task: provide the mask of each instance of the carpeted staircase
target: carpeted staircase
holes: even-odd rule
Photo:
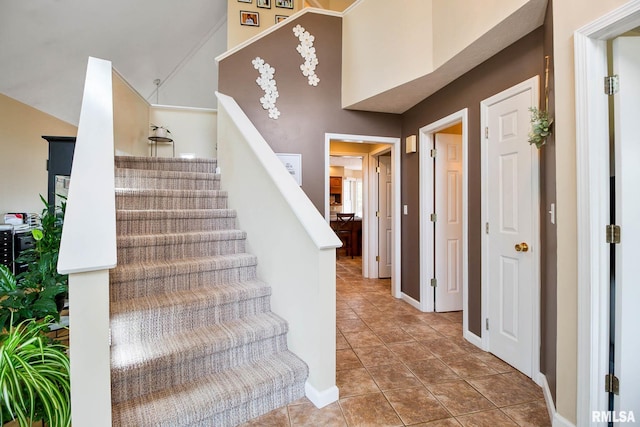
[[[130,157],[116,157],[116,197],[118,244],[118,266],[111,271],[111,323],[112,409],[114,426],[232,426],[271,411],[303,396],[308,369],[305,363],[287,349],[286,333],[288,328],[285,321],[270,311],[270,287],[256,278],[256,258],[245,252],[245,233],[236,228],[235,212],[227,208],[227,194],[220,190],[215,160]]]

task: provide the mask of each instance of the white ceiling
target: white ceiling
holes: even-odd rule
[[[214,57],[226,50],[226,32],[227,0],[184,0],[180,1],[128,0],[0,0],[0,92],[10,97],[74,124],[78,122],[87,57],[92,56],[111,60],[115,69],[144,97],[151,102],[156,102],[154,78],[167,83],[206,44],[220,51],[207,54],[211,61],[211,68],[215,68]],[[211,44],[213,37],[225,39]]]

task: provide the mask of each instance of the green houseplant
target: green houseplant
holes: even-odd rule
[[[553,119],[549,118],[547,111],[541,110],[535,107],[532,107],[528,109],[531,113],[531,117],[530,121],[532,126],[528,136],[528,142],[531,144],[535,144],[539,150],[546,142],[547,137],[551,134],[551,127],[553,123]]]
[[[71,425],[69,359],[64,345],[51,341],[45,334],[54,318],[48,317],[40,321],[27,319],[3,332],[0,337],[0,425],[15,419],[21,427],[30,427],[34,421],[44,420],[49,427],[67,427]]]
[[[33,318],[40,319],[51,315],[57,322],[68,288],[68,276],[59,274],[57,270],[58,257],[64,214],[66,207],[64,201],[58,210],[48,205],[41,195],[41,199],[46,206],[41,215],[41,228],[32,230],[35,243],[34,247],[23,252],[17,261],[27,264],[27,270],[14,278],[6,268],[0,271],[0,327],[8,330],[9,326],[19,324],[22,320]]]

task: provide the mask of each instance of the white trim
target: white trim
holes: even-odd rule
[[[574,32],[575,69],[576,159],[577,183],[577,232],[578,294],[577,375],[577,425],[597,425],[591,421],[591,412],[595,410],[605,410],[608,406],[606,393],[604,389],[604,378],[608,364],[608,335],[609,297],[608,292],[609,254],[604,239],[603,226],[608,223],[609,195],[609,145],[608,100],[602,90],[602,80],[607,72],[607,55],[606,40],[612,38],[640,25],[640,0],[633,0]]]
[[[419,301],[408,295],[403,292],[401,294],[401,299],[413,307],[419,310],[421,310],[421,305]]]
[[[434,137],[435,133],[460,122],[462,126],[462,154],[463,158],[462,167],[462,259],[463,313],[463,332],[468,331],[468,108],[464,108],[426,126],[419,129],[419,181],[420,185],[419,204],[420,219],[419,224],[420,246],[420,311],[434,312],[434,289],[430,285],[430,279],[436,275],[433,269],[433,250],[427,250],[427,243],[432,245],[435,238],[428,212],[434,212],[433,195],[433,181],[434,169],[430,154],[430,148],[434,146]]]
[[[539,371],[540,361],[540,273],[541,265],[540,257],[541,253],[540,234],[540,217],[539,213],[540,201],[539,187],[540,183],[539,170],[539,152],[535,146],[531,144],[531,189],[533,210],[532,215],[532,240],[533,244],[531,253],[533,274],[532,281],[533,288],[532,295],[532,338],[531,349],[532,353],[530,370],[533,380]],[[531,105],[535,106],[539,105],[539,77],[537,75],[523,82],[481,101],[481,173],[481,224],[488,222],[488,145],[483,130],[487,126],[488,116],[488,108],[492,105],[526,90],[531,90]],[[482,320],[486,319],[489,314],[488,255],[488,236],[482,229],[482,294]],[[491,345],[488,333],[482,334],[483,349],[490,351]]]
[[[183,111],[201,112],[210,113],[217,113],[219,109],[215,108],[192,107],[186,106],[166,105],[162,104],[150,104],[150,109],[160,110]]]
[[[319,391],[315,388],[307,381],[305,384],[305,394],[308,399],[319,409],[324,407],[332,403],[337,401],[339,398],[339,390],[337,386],[333,386],[323,391]]]
[[[324,178],[325,198],[325,218],[329,223],[330,219],[329,194],[329,167],[330,145],[331,140],[338,140],[347,142],[362,143],[374,143],[387,144],[391,146],[392,190],[393,212],[392,229],[393,239],[391,291],[393,296],[397,298],[401,298],[401,208],[400,204],[401,190],[400,142],[400,138],[391,137],[371,136],[349,134],[325,133],[325,174]],[[369,232],[369,248],[374,237]],[[367,206],[363,206],[363,216],[367,215],[364,210],[369,210]],[[371,159],[374,153],[369,153]],[[369,258],[373,255],[369,253]],[[371,270],[371,264],[368,269]]]
[[[542,387],[546,405],[549,414],[549,418],[551,422],[553,427],[575,427],[575,425],[570,422],[566,419],[558,414],[556,410],[552,395],[545,375],[541,373],[538,374],[539,381],[536,382]]]
[[[261,39],[274,32],[282,27],[291,23],[291,21],[307,13],[313,13],[323,15],[339,17],[343,17],[343,13],[329,10],[308,7],[300,10],[279,23],[272,26],[266,29],[216,57],[214,58],[217,64],[218,63],[256,41]]]
[[[463,330],[463,338],[467,340],[470,343],[474,345],[479,348],[484,350],[482,346],[482,338],[479,336],[467,330]]]

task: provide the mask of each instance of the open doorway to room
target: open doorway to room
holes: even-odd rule
[[[360,274],[365,278],[387,277],[391,279],[391,294],[396,297],[400,297],[400,213],[399,138],[394,138],[332,134],[326,134],[326,185],[325,217],[333,226],[337,224],[339,214],[354,214],[356,230],[349,241],[344,243],[350,245],[350,252],[340,248],[337,253],[340,258],[355,256],[360,256],[359,260]],[[381,154],[386,161],[385,176],[388,170],[388,181],[384,186],[383,199],[387,213],[385,217],[387,227],[380,227],[380,200],[378,171],[384,169],[378,165]],[[381,257],[388,268],[388,273],[380,276]],[[380,241],[386,244],[384,257],[380,256]],[[385,238],[381,240],[379,234],[381,229],[385,230]]]

